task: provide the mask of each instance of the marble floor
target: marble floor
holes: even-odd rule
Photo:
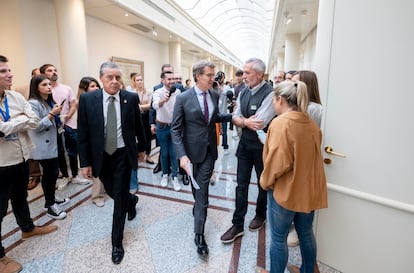
[[[91,185],[70,184],[62,191],[56,191],[58,197],[70,197],[72,201],[67,208],[67,217],[63,220],[55,220],[48,217],[43,209],[44,202],[43,193],[40,186],[29,192],[29,203],[32,217],[37,225],[54,224],[58,226],[58,230],[54,233],[22,241],[21,232],[10,209],[2,224],[3,244],[6,248],[6,255],[23,264],[23,272],[40,273],[52,273],[74,272],[78,273],[97,272],[192,273],[242,273],[255,272],[256,266],[269,267],[269,228],[256,232],[249,232],[247,225],[254,216],[255,202],[257,194],[257,180],[253,172],[249,194],[249,206],[246,219],[244,236],[227,245],[221,243],[220,237],[231,225],[236,183],[236,172],[237,160],[235,156],[238,140],[234,135],[234,131],[228,131],[230,155],[224,155],[223,149],[219,146],[219,157],[215,166],[216,183],[210,186],[210,201],[205,235],[210,251],[208,258],[199,258],[194,243],[192,208],[193,201],[190,186],[184,186],[180,192],[175,192],[170,184],[166,189],[159,185],[161,175],[152,173],[153,164],[141,163],[139,170],[139,200],[137,208],[137,217],[132,221],[126,221],[124,240],[125,257],[120,265],[114,265],[111,260],[111,229],[113,205],[112,200],[107,198],[104,207],[98,208],[90,201]],[[289,249],[289,262],[300,265],[300,254],[299,247]],[[319,262],[320,272],[325,273],[333,273],[338,272]],[[153,157],[158,158],[159,148],[154,148],[152,152]]]

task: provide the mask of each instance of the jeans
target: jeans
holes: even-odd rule
[[[268,190],[268,216],[270,227],[271,238],[270,249],[270,273],[284,273],[288,260],[288,253],[287,238],[292,221],[294,222],[300,243],[300,247],[302,259],[302,264],[300,270],[301,273],[313,273],[316,261],[316,254],[317,250],[316,243],[312,227],[314,216],[314,211],[307,213],[296,212],[284,208],[277,203],[273,196],[273,190]]]
[[[222,143],[223,149],[227,149],[229,148],[227,138],[227,122],[222,122]]]
[[[138,169],[132,169],[131,173],[130,184],[130,190],[138,190]]]
[[[157,124],[156,132],[158,141],[160,146],[160,150],[161,164],[163,174],[169,174],[168,166],[171,166],[171,173],[172,177],[177,177],[178,171],[178,162],[176,158],[171,135],[170,130],[170,126],[163,125]]]
[[[65,141],[65,145],[69,160],[72,176],[75,177],[78,175],[78,161],[77,140],[77,130],[67,126],[64,126],[65,131],[64,133]]]
[[[15,165],[4,167],[0,167],[0,234],[1,232],[1,224],[4,217],[6,216],[10,198],[11,204],[17,223],[23,232],[28,232],[34,230],[34,225],[30,215],[27,199],[27,188],[29,177],[29,164],[26,162]],[[0,258],[5,256],[4,246],[1,243],[1,235],[0,238]]]

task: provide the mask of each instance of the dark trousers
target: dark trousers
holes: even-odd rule
[[[147,155],[149,155],[151,151],[151,145],[152,135],[150,126],[149,121],[149,111],[148,111],[141,113],[143,122],[143,123],[146,140],[146,147],[145,151]]]
[[[99,175],[100,180],[104,185],[106,193],[114,200],[114,204],[112,228],[112,245],[118,247],[122,245],[124,227],[125,225],[125,218],[130,202],[133,202],[133,196],[129,191],[130,186],[131,168],[130,162],[128,160],[126,148],[117,149],[112,155],[104,153],[101,173]]]
[[[193,196],[195,201],[193,209],[194,223],[194,232],[197,234],[204,234],[204,228],[207,216],[207,211],[209,203],[208,199],[209,191],[210,178],[214,169],[214,165],[215,161],[212,156],[210,152],[208,152],[204,161],[200,163],[193,163],[193,175],[195,179],[200,187],[200,189],[196,190],[191,183],[192,190]]]
[[[40,165],[42,166],[43,172],[42,181],[41,183],[45,198],[45,206],[46,208],[54,204],[55,202],[55,193],[56,181],[58,177],[58,171],[59,173],[58,166],[58,158],[53,158],[51,159],[39,160]]]
[[[257,175],[258,192],[256,208],[256,215],[266,218],[267,192],[261,188],[259,181],[263,168],[263,164],[262,155],[263,145],[259,143],[246,143],[241,140],[236,153],[238,159],[237,172],[236,203],[236,207],[234,212],[232,221],[235,226],[242,227],[244,226],[244,221],[248,206],[248,193],[253,165],[255,167],[255,171]]]
[[[0,235],[1,233],[1,224],[4,217],[6,216],[8,207],[8,200],[10,199],[14,215],[17,223],[23,232],[28,232],[34,230],[34,225],[30,215],[27,199],[27,188],[29,177],[29,164],[26,162],[15,165],[4,167],[0,167]],[[0,240],[0,259],[5,255],[4,248]]]

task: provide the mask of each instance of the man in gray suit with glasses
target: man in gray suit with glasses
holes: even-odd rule
[[[219,94],[212,89],[215,74],[214,70],[215,66],[213,63],[206,61],[200,61],[193,66],[193,75],[195,82],[195,86],[177,96],[171,128],[171,134],[177,158],[180,160],[180,165],[188,174],[192,173],[197,184],[192,183],[192,191],[195,201],[193,209],[194,221],[195,242],[198,254],[205,256],[208,255],[209,251],[204,235],[204,227],[207,215],[209,182],[214,168],[214,163],[218,156],[217,147],[216,127],[215,123],[231,120],[231,115],[219,115],[218,108],[218,104]]]

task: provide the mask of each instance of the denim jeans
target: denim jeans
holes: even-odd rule
[[[170,126],[166,126],[158,124],[156,126],[156,133],[160,148],[161,165],[163,174],[169,174],[168,166],[171,166],[171,177],[177,177],[178,171],[178,162],[176,158],[171,135],[170,130]]]
[[[301,273],[313,273],[316,260],[316,253],[317,249],[314,234],[312,229],[312,225],[314,217],[314,211],[307,213],[296,212],[284,208],[277,203],[273,196],[273,190],[268,190],[268,216],[270,227],[271,236],[270,251],[270,273],[284,273],[288,260],[288,255],[287,236],[292,222],[294,222],[299,240],[302,259],[302,264],[300,270]]]
[[[227,122],[222,122],[222,143],[223,149],[227,149],[229,148],[227,138]]]
[[[132,169],[131,173],[130,184],[130,190],[138,190],[138,169]]]
[[[68,126],[64,126],[64,130],[65,130],[64,134],[65,140],[65,145],[69,160],[72,176],[75,177],[78,175],[78,161],[77,140],[77,129],[74,129]]]

